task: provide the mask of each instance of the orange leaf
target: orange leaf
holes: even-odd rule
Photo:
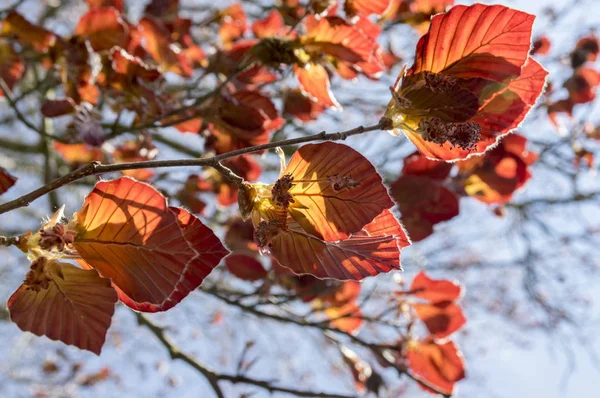
[[[410,287],[410,293],[416,297],[429,301],[433,304],[457,300],[460,297],[461,289],[460,285],[448,280],[437,280],[431,279],[426,275],[424,271],[420,271],[414,279]]]
[[[309,15],[305,20],[306,34],[301,38],[305,51],[318,54],[320,56],[324,53],[333,57],[340,61],[345,61],[351,63],[357,63],[363,61],[369,61],[373,53],[374,43],[370,38],[354,26],[347,23],[343,20],[338,18],[323,18],[317,19],[313,15]]]
[[[15,184],[17,180],[17,178],[11,175],[7,170],[2,167],[0,167],[0,194],[3,194]]]
[[[144,47],[152,57],[158,64],[161,69],[166,72],[172,72],[185,77],[191,76],[192,72],[192,68],[190,60],[180,51],[175,49],[171,45],[169,32],[162,22],[152,17],[145,17],[140,20],[139,24],[142,29],[142,34],[145,40]]]
[[[368,16],[372,14],[380,15],[384,14],[390,5],[391,0],[346,0],[344,5],[344,9],[348,15],[352,16],[358,14]]]
[[[292,157],[284,173],[293,176],[293,185],[289,192],[294,198],[288,209],[289,213],[300,226],[307,232],[328,241],[335,241],[348,238],[350,234],[359,232],[377,216],[394,204],[390,198],[380,176],[370,162],[359,153],[346,145],[329,142],[318,144],[303,145]]]
[[[157,69],[145,63],[139,58],[131,55],[121,48],[116,47],[111,50],[110,57],[112,61],[112,67],[116,73],[125,75],[131,79],[132,81],[138,78],[150,82],[156,81],[161,75]]]
[[[105,156],[102,150],[99,148],[92,147],[86,144],[65,144],[58,142],[54,142],[53,146],[56,152],[59,153],[66,162],[75,167],[94,161],[100,161],[104,160]]]
[[[219,28],[219,35],[224,45],[228,47],[231,42],[241,37],[245,32],[247,28],[247,18],[241,4],[236,3],[221,11],[219,14],[221,18],[221,24]]]
[[[2,36],[10,36],[15,37],[20,44],[32,47],[39,51],[45,51],[52,45],[56,38],[56,36],[51,32],[39,26],[33,24],[27,20],[21,15],[15,11],[10,11],[2,22],[1,29]]]
[[[10,43],[6,40],[0,39],[0,77],[5,81],[8,88],[12,90],[16,82],[18,82],[22,77],[25,70],[22,58],[18,55]],[[2,97],[4,93],[0,92],[0,97]]]
[[[464,365],[462,355],[456,346],[452,341],[442,344],[438,344],[431,337],[408,346],[409,350],[407,356],[413,374],[422,380],[430,384],[448,395],[452,394],[455,383],[461,380],[465,377]],[[429,391],[431,390],[423,386],[425,390]]]
[[[530,52],[531,56],[536,54],[540,55],[544,55],[548,53],[550,49],[551,45],[551,43],[549,39],[545,36],[541,36],[533,42],[532,48]]]
[[[22,330],[31,332],[39,336],[44,336],[100,354],[114,311],[117,295],[111,284],[110,280],[99,276],[95,270],[83,270],[70,264],[39,258],[32,265],[32,269],[25,281],[9,299],[7,304],[11,318]],[[41,261],[40,269],[33,269]]]
[[[335,107],[341,109],[341,105],[338,103],[330,89],[330,81],[327,71],[322,65],[314,63],[308,63],[302,67],[297,65],[294,66],[294,72],[299,81],[302,92],[321,106],[330,107]]]
[[[123,47],[128,37],[128,29],[126,24],[122,19],[119,12],[114,8],[109,7],[93,9],[89,11],[81,17],[75,30],[75,34],[88,39],[93,49],[96,51],[110,50],[113,46]]]
[[[535,16],[500,5],[489,6],[480,4],[469,6],[458,5],[451,8],[449,12],[433,16],[428,33],[419,40],[413,67],[409,71],[409,75],[427,71],[436,73],[443,72],[458,78],[481,78],[501,83],[519,75],[521,68],[526,62],[530,47],[531,30]]]
[[[165,198],[153,187],[126,177],[115,180],[99,182],[85,200],[82,209],[74,215],[75,228],[78,232],[73,245],[84,261],[105,277],[109,277],[117,289],[121,300],[135,310],[153,312],[166,310],[174,306],[198,286],[228,252],[214,234],[195,217],[181,209],[168,207]]]
[[[468,159],[458,163],[459,170],[464,179],[463,183],[466,193],[485,203],[493,203],[502,204],[510,201],[514,192],[525,184],[531,176],[528,166],[537,159],[537,155],[526,150],[526,138],[517,134],[511,134],[503,138],[497,146],[482,156]]]
[[[275,10],[270,13],[264,18],[256,21],[252,24],[252,28],[254,35],[258,38],[264,38],[273,37],[280,33],[284,26],[284,21],[282,15],[277,11]]]
[[[333,242],[327,242],[306,233],[293,221],[288,221],[288,229],[277,234],[270,242],[269,249],[271,253],[281,265],[287,267],[297,274],[309,274],[319,278],[331,278],[341,280],[358,280],[384,272],[401,269],[400,260],[400,252],[407,242],[405,236],[391,235],[381,235],[375,236],[368,233],[369,226],[360,233],[341,241]]]
[[[233,93],[232,98],[223,98],[215,105],[216,109],[211,109],[211,114],[206,116],[215,118],[211,126],[212,136],[208,138],[207,147],[215,150],[219,154],[250,146],[268,143],[270,131],[282,127],[284,120],[280,118],[274,105],[269,98],[257,92],[244,90]]]
[[[417,315],[425,324],[431,334],[437,338],[444,338],[450,335],[462,327],[466,321],[460,306],[454,303],[446,301],[433,304],[429,304],[417,303],[413,304]]]
[[[355,302],[349,302],[340,306],[328,306],[323,309],[324,314],[330,319],[331,326],[347,333],[353,333],[359,329],[363,322],[361,310]]]

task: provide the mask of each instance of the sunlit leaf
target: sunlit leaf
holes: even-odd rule
[[[152,17],[145,17],[138,22],[142,29],[142,34],[144,38],[144,47],[163,71],[175,73],[185,77],[191,76],[192,72],[192,67],[189,59],[179,50],[172,46],[169,39],[170,35],[168,31],[162,22]]]
[[[20,14],[15,11],[10,11],[2,22],[1,31],[3,36],[15,37],[18,42],[24,45],[32,47],[39,51],[44,51],[48,49],[57,37],[51,32],[39,26],[33,24],[26,19]]]
[[[338,103],[330,89],[330,81],[327,71],[322,65],[314,63],[309,63],[303,66],[294,66],[294,72],[299,81],[302,92],[318,104],[327,107],[332,107],[341,108],[341,105]]]
[[[273,37],[280,33],[284,26],[284,21],[282,15],[277,11],[273,11],[264,18],[256,21],[252,25],[252,30],[254,34],[257,38],[264,38]]]
[[[346,0],[344,4],[344,10],[350,15],[361,14],[367,16],[373,14],[380,15],[384,14],[390,5],[391,0]]]
[[[18,55],[10,43],[4,39],[0,39],[0,78],[5,82],[7,87],[12,90],[15,84],[22,78],[25,68],[22,58]],[[0,98],[4,93],[0,91]]]
[[[457,78],[481,78],[501,83],[519,75],[522,67],[527,59],[530,47],[531,30],[535,16],[500,5],[489,6],[481,4],[470,6],[457,5],[451,8],[449,12],[434,16],[428,33],[419,40],[414,64],[408,73],[415,74],[425,71],[437,73],[442,72],[452,75]]]
[[[328,241],[334,241],[347,238],[350,234],[359,232],[377,216],[393,205],[381,178],[371,163],[359,153],[346,145],[328,142],[324,143],[304,145],[293,155],[284,173],[293,176],[293,185],[289,192],[293,197],[294,202],[290,204],[288,211],[295,221],[307,232]]]
[[[427,276],[424,271],[420,271],[415,277],[410,287],[410,294],[419,298],[430,301],[432,303],[452,302],[458,299],[461,293],[461,287],[456,283],[445,279],[437,280],[432,279]]]
[[[62,263],[44,258],[38,258],[32,265],[25,281],[9,299],[7,304],[11,318],[22,330],[29,331],[39,336],[44,336],[100,354],[114,311],[117,295],[109,279],[101,277],[93,270],[83,270],[67,263]]]
[[[150,312],[163,311],[173,307],[198,286],[228,252],[222,245],[217,237],[195,217],[181,209],[169,208],[164,197],[151,186],[123,176],[116,180],[99,182],[85,200],[82,209],[74,215],[75,227],[78,233],[75,239],[74,246],[85,262],[98,271],[102,276],[110,278],[119,292],[120,299],[133,309]]]
[[[115,46],[123,47],[127,39],[128,30],[127,26],[116,9],[111,7],[106,8],[92,9],[81,17],[75,30],[75,34],[89,40],[91,47],[96,51],[108,50]]]
[[[462,355],[454,343],[451,341],[441,344],[436,343],[432,338],[426,339],[409,345],[409,350],[407,356],[409,362],[410,368],[415,376],[447,394],[452,394],[455,383],[461,380],[465,377],[464,365]],[[425,390],[429,391],[431,390],[423,386]]]
[[[233,41],[241,37],[247,29],[247,18],[241,4],[236,3],[220,11],[219,14],[221,18],[221,24],[219,28],[219,36],[226,47]]]

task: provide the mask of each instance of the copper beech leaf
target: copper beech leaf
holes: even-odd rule
[[[17,178],[10,174],[7,170],[2,167],[0,167],[0,194],[3,194],[15,184],[17,180]]]
[[[273,238],[269,247],[272,255],[281,265],[290,269],[296,274],[309,274],[319,278],[331,278],[341,280],[360,280],[366,277],[401,269],[400,258],[400,253],[402,249],[410,244],[401,226],[389,210],[385,210],[368,225],[358,232],[341,241],[325,241],[313,235],[306,233],[295,221],[288,221],[288,227],[286,231],[282,231]]]
[[[413,342],[409,347],[407,358],[411,369],[414,375],[419,379],[431,385],[440,391],[446,394],[452,394],[455,383],[461,380],[465,377],[464,365],[462,355],[454,343],[450,341],[443,344],[437,343],[430,337],[421,341]],[[432,391],[425,386],[421,385],[426,391]]]
[[[449,12],[434,16],[428,33],[419,40],[414,64],[408,74],[414,74],[425,71],[448,73],[457,78],[481,78],[497,82],[501,82],[519,75],[522,66],[527,59],[530,48],[531,30],[535,16],[500,5],[490,6],[476,4],[472,6],[457,5],[451,8]]]
[[[289,205],[288,211],[295,221],[307,232],[328,241],[335,241],[348,238],[350,234],[359,232],[377,216],[394,205],[390,198],[380,176],[372,164],[358,152],[346,145],[328,142],[319,144],[309,144],[301,147],[292,157],[284,173],[292,176],[294,185],[289,191],[295,201]]]
[[[71,264],[41,258],[35,261],[43,262],[37,278],[28,278],[9,299],[7,305],[10,312],[11,320],[23,330],[55,340],[100,354],[114,311],[117,295],[109,279],[99,276],[95,270],[83,270]],[[41,285],[39,280],[45,280]]]
[[[128,34],[128,29],[120,14],[115,8],[110,7],[91,9],[81,17],[75,30],[76,35],[84,37],[89,41],[92,48],[96,51],[109,50],[114,46],[124,47]]]
[[[127,305],[136,310],[150,312],[164,311],[174,306],[200,285],[203,280],[228,252],[215,235],[194,216],[182,209],[168,207],[166,199],[153,187],[127,177],[123,177],[115,180],[99,182],[85,200],[82,209],[74,215],[75,227],[79,233],[75,236],[74,246],[87,265],[97,270],[102,276],[110,278],[119,293],[119,298]]]
[[[416,314],[425,324],[431,334],[437,338],[444,338],[450,335],[462,327],[467,322],[460,306],[452,302],[447,301],[433,304],[417,303],[413,304]]]
[[[330,81],[327,71],[322,65],[315,63],[309,63],[303,66],[294,66],[294,72],[299,81],[302,92],[318,104],[325,107],[335,107],[341,109],[341,105],[336,100],[330,88]]]
[[[425,273],[426,272],[420,271],[414,279],[410,287],[410,293],[416,297],[435,303],[439,303],[456,300],[460,297],[461,291],[461,287],[457,283],[447,280],[435,280],[428,277]]]

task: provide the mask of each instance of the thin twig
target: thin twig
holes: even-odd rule
[[[166,335],[164,328],[160,327],[152,322],[144,314],[136,313],[138,323],[149,329],[168,351],[172,359],[178,359],[183,361],[203,375],[207,380],[219,398],[225,397],[218,383],[221,380],[230,382],[236,384],[246,384],[256,386],[264,389],[270,392],[281,392],[303,397],[342,398],[351,398],[355,397],[354,395],[332,394],[322,392],[310,391],[273,385],[271,381],[255,379],[239,374],[234,375],[228,374],[220,374],[216,372],[179,349]]]

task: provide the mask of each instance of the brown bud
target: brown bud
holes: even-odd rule
[[[290,174],[286,174],[277,180],[277,181],[273,186],[272,190],[271,190],[273,202],[279,206],[287,209],[290,203],[295,203],[292,194],[288,191],[294,186],[293,182],[293,178]]]

